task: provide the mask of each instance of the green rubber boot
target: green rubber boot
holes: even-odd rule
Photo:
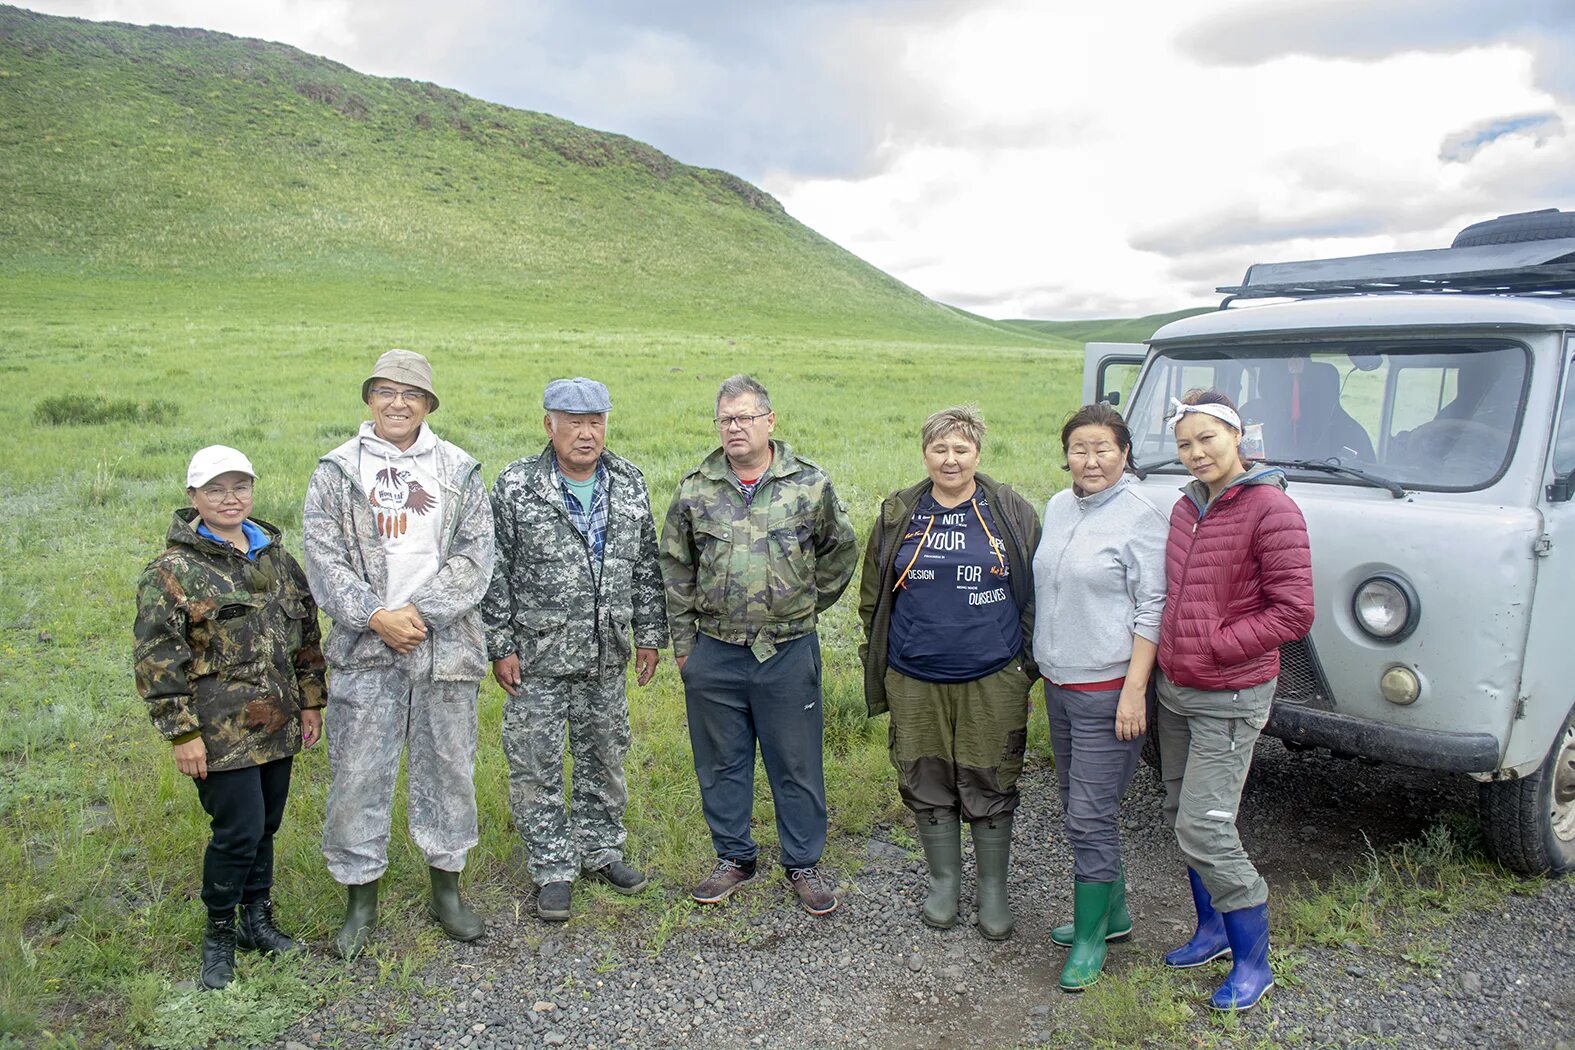
[[[1107,955],[1108,919],[1116,882],[1099,883],[1077,881],[1074,888],[1074,940],[1060,978],[1060,987],[1067,992],[1080,992],[1097,982]]]
[[[982,821],[971,824],[976,861],[976,925],[981,935],[988,940],[1005,940],[1013,934],[1014,917],[1009,905],[1007,891],[1012,827],[1012,820],[1009,814],[992,822]]]
[[[1123,866],[1120,870],[1111,895],[1110,909],[1107,926],[1106,941],[1110,943],[1123,942],[1130,939],[1133,926],[1132,920],[1127,908],[1127,897]],[[1073,922],[1053,928],[1051,935],[1052,942],[1063,947],[1070,947],[1074,942],[1075,928]]]
[[[377,904],[379,880],[375,879],[365,884],[347,886],[347,909],[344,923],[333,939],[334,952],[340,957],[348,960],[357,957],[366,946],[377,923]]]
[[[459,885],[460,873],[431,867],[430,871],[432,894],[429,910],[431,917],[438,922],[450,938],[463,942],[475,941],[485,933],[485,924],[482,918],[466,906],[460,896]]]
[[[928,926],[940,929],[950,929],[955,925],[958,917],[962,858],[959,820],[932,822],[922,819],[917,822],[918,836],[927,862],[929,877],[929,892],[921,913],[921,919]]]

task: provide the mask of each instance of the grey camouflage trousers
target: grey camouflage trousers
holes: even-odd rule
[[[528,871],[537,885],[574,880],[582,870],[593,870],[622,859],[626,834],[623,822],[627,794],[623,763],[631,741],[624,665],[605,667],[599,677],[522,677],[518,697],[505,697],[501,735],[509,767],[510,802],[516,828],[528,853]],[[566,732],[573,762],[572,795],[565,809],[564,745]]]
[[[324,823],[322,848],[331,876],[342,885],[360,885],[378,878],[385,872],[394,793],[401,753],[407,749],[407,812],[409,833],[430,866],[450,871],[463,870],[466,854],[479,841],[473,778],[477,736],[477,682],[439,682],[407,675],[401,667],[330,673],[325,717],[331,776]]]

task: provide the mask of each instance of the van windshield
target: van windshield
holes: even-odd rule
[[[1387,344],[1373,342],[1165,349],[1153,359],[1131,401],[1128,417],[1133,437],[1132,460],[1140,467],[1182,474],[1166,418],[1172,400],[1197,387],[1224,390],[1239,405],[1246,430],[1243,445],[1252,458],[1309,462],[1355,469],[1411,488],[1461,490],[1484,487],[1501,473],[1515,440],[1527,378],[1528,352],[1523,346],[1500,341]],[[1287,467],[1298,480],[1342,484],[1363,483],[1337,472]]]

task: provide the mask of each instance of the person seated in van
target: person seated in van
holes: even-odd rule
[[[1505,366],[1499,354],[1464,354],[1455,374],[1456,395],[1441,407],[1434,418],[1397,437],[1397,445],[1408,461],[1417,466],[1448,466],[1462,477],[1490,472],[1501,463],[1507,450],[1507,436],[1513,428],[1519,408],[1523,373],[1518,369]]]
[[[279,528],[251,516],[256,473],[245,454],[216,444],[199,450],[189,463],[185,492],[190,505],[176,510],[166,536],[166,549],[148,565],[137,586],[134,662],[136,686],[180,773],[191,778],[212,830],[203,863],[201,896],[208,916],[202,943],[201,987],[226,988],[233,976],[235,947],[277,955],[301,950],[302,945],[275,926],[272,901],[274,841],[286,804],[294,754],[321,738],[326,675],[315,606],[301,567],[283,547]]]
[[[1262,424],[1265,456],[1271,459],[1356,462],[1374,462],[1376,457],[1371,438],[1361,424],[1345,410],[1341,402],[1341,382],[1338,369],[1331,363],[1295,356],[1279,361],[1265,361],[1258,370],[1257,396],[1243,405],[1240,414],[1244,422]]]
[[[1053,495],[1045,508],[1043,533],[1033,561],[1037,613],[1033,648],[1045,682],[1046,706],[1067,838],[1074,853],[1074,922],[1052,930],[1052,941],[1071,949],[1059,980],[1062,989],[1074,993],[1094,984],[1103,969],[1107,943],[1131,937],[1118,818],[1120,802],[1135,771],[1147,726],[1149,682],[1154,665],[1165,594],[1165,515],[1141,493],[1126,470],[1131,447],[1130,429],[1115,407],[1100,402],[1082,407],[1063,424],[1061,442],[1072,486]]]
[[[1280,469],[1245,463],[1239,450],[1244,426],[1231,399],[1221,392],[1196,390],[1170,406],[1179,462],[1194,476],[1171,511],[1166,554],[1167,594],[1160,632],[1157,731],[1166,796],[1164,813],[1187,860],[1198,925],[1189,942],[1165,955],[1166,966],[1189,969],[1229,954],[1234,962],[1228,978],[1211,996],[1210,1006],[1223,1011],[1253,1008],[1274,982],[1269,965],[1268,888],[1243,847],[1235,825],[1256,739],[1266,724],[1280,668],[1279,646],[1304,636],[1315,618],[1310,553],[1304,517],[1285,491],[1286,477]]]

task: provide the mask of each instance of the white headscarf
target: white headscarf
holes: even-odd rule
[[[1226,405],[1209,403],[1192,405],[1183,403],[1173,396],[1170,400],[1170,410],[1169,421],[1173,434],[1185,414],[1205,414],[1215,417],[1233,428],[1239,433],[1243,433],[1243,426],[1238,413]]]

